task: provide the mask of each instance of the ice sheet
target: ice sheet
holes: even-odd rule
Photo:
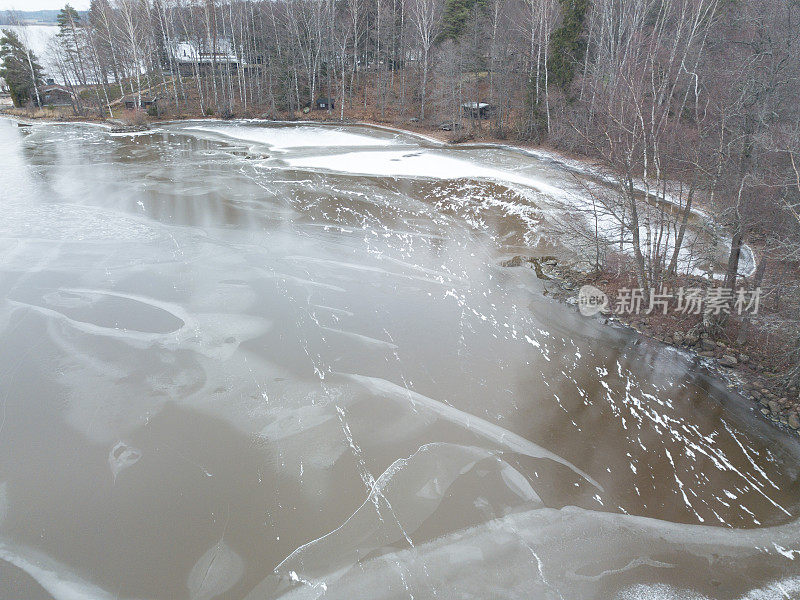
[[[264,600],[281,594],[351,598],[554,598],[610,600],[622,589],[740,599],[753,587],[767,598],[790,586],[800,560],[798,533],[784,526],[753,533],[752,528],[794,519],[797,511],[796,462],[775,431],[738,418],[739,400],[678,353],[582,317],[544,295],[548,285],[528,270],[500,267],[510,254],[551,254],[552,203],[537,183],[573,192],[568,175],[524,157],[485,149],[430,147],[399,136],[408,150],[359,129],[348,132],[385,145],[359,149],[400,176],[358,176],[355,162],[342,171],[292,165],[290,161],[340,153],[353,157],[355,147],[284,147],[278,155],[263,144],[201,131],[179,136],[184,124],[167,124],[158,135],[113,138],[100,128],[37,125],[23,134],[0,123],[6,217],[0,224],[0,334],[0,526],[5,555],[45,584],[55,597],[230,598]],[[241,147],[252,143],[267,160],[243,160]],[[710,583],[717,576],[727,588],[716,594]],[[305,144],[316,127],[295,132]],[[575,204],[563,213],[575,221]],[[720,526],[693,530],[698,522]]]
[[[411,406],[413,410],[422,409],[463,427],[473,432],[499,447],[535,458],[546,458],[567,467],[602,491],[602,487],[589,475],[565,459],[518,435],[495,424],[428,397],[383,379],[354,374],[339,374],[344,377],[363,387],[376,396],[398,403]]]
[[[364,146],[386,146],[398,143],[394,138],[382,137],[355,133],[331,127],[309,126],[300,127],[237,125],[230,125],[212,126],[198,125],[185,128],[189,132],[209,133],[243,141],[266,145],[276,151],[284,151],[301,148],[342,148]]]
[[[188,578],[187,585],[192,600],[212,600],[219,597],[226,592],[238,582],[244,571],[244,564],[240,556],[229,547],[224,541],[221,540],[213,546],[202,556],[198,560],[190,572]]]
[[[647,571],[654,577],[671,577],[689,564],[705,565],[709,572],[707,584],[712,580],[721,580],[737,566],[734,560],[746,557],[765,560],[774,566],[790,561],[769,547],[773,541],[798,545],[798,521],[785,526],[747,532],[718,528],[670,523],[659,520],[566,507],[562,509],[538,508],[513,514],[421,544],[362,561],[357,569],[331,571],[327,577],[319,574],[303,588],[289,590],[281,598],[380,599],[425,596],[447,599],[492,597],[496,589],[504,589],[503,598],[595,598],[604,584]],[[620,593],[619,600],[648,599],[707,598],[704,594],[670,585],[635,585]],[[787,578],[747,593],[742,599],[780,598],[781,589],[787,598],[792,598],[800,582],[797,578]],[[618,553],[613,562],[618,566],[610,568],[599,560],[598,550],[604,547],[616,548]],[[296,562],[295,581],[303,582],[304,569],[312,570],[321,563],[310,558],[305,562]],[[670,549],[678,550],[679,562],[673,564],[659,559]],[[288,564],[281,564],[276,572],[285,576]]]
[[[324,589],[331,584],[328,576],[349,568],[378,549],[397,544],[414,546],[415,532],[424,521],[435,512],[454,481],[472,469],[478,462],[490,459],[489,467],[502,472],[504,481],[511,482],[509,489],[524,504],[541,504],[540,500],[523,476],[493,453],[484,449],[443,443],[425,444],[409,457],[394,461],[376,481],[364,503],[341,526],[319,538],[302,545],[276,567],[276,573],[287,581],[300,581],[314,589]]]
[[[317,169],[349,174],[388,177],[418,177],[438,179],[485,179],[526,185],[557,198],[565,198],[569,194],[563,189],[549,184],[543,180],[521,173],[483,166],[472,161],[450,157],[438,150],[399,150],[346,152],[332,155],[318,156],[301,156],[284,159],[292,168]]]
[[[71,573],[66,566],[37,551],[20,548],[18,544],[9,543],[0,538],[0,558],[25,572],[29,575],[57,600],[119,600],[119,596],[111,593]]]

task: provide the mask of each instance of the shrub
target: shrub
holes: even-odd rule
[[[143,126],[147,125],[147,114],[142,110],[130,110],[132,111],[127,111],[122,115],[120,120],[127,126],[143,127]]]

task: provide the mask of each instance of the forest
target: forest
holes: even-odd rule
[[[60,32],[47,54],[56,71],[45,74],[38,58],[12,31],[3,35],[3,73],[17,105],[42,104],[39,91],[49,77],[69,89],[75,114],[102,119],[117,113],[122,99],[153,118],[197,117],[287,119],[308,118],[385,123],[417,131],[435,132],[453,142],[483,140],[549,148],[591,164],[599,183],[585,188],[593,203],[590,218],[612,220],[616,228],[581,233],[563,225],[603,285],[656,289],[691,284],[711,289],[761,289],[761,313],[736,319],[731,306],[681,322],[647,323],[662,338],[679,330],[738,349],[739,360],[750,360],[751,370],[778,388],[777,396],[797,403],[800,378],[800,271],[800,60],[800,4],[795,0],[251,0],[93,0],[85,18],[68,5],[57,16]],[[690,219],[706,220],[711,244],[692,245],[685,232]],[[708,256],[723,251],[725,268],[716,273]],[[748,253],[757,266],[749,273],[741,263]]]

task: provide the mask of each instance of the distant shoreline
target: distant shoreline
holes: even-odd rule
[[[46,9],[37,11],[25,10],[0,10],[0,28],[10,26],[58,26],[57,19],[61,9]],[[81,17],[87,16],[89,11],[77,11]]]

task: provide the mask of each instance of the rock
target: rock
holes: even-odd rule
[[[726,347],[726,345],[722,342],[716,342],[716,345],[718,349],[724,350]]]
[[[752,397],[757,400],[761,400],[762,398],[762,394],[757,390],[753,390],[751,393]]]
[[[702,347],[704,351],[712,351],[716,350],[716,343],[711,340],[705,339],[706,338],[702,339]]]
[[[684,341],[684,334],[680,332],[674,332],[672,336],[673,340],[676,345],[681,345]]]
[[[742,354],[740,354],[739,357],[739,361],[743,363],[745,363],[749,361],[749,359],[748,355]]]
[[[780,410],[780,408],[778,404],[775,400],[770,400],[768,403],[769,408],[771,413],[775,415],[779,414]]]
[[[768,407],[768,400],[764,398],[762,398],[759,400],[759,404],[765,407]]]
[[[506,267],[518,267],[523,265],[524,261],[522,256],[518,255],[512,258],[501,263],[501,266]]]
[[[766,416],[769,415],[769,409],[765,408],[761,408],[760,411],[762,414]]]
[[[684,341],[687,345],[692,346],[698,343],[699,339],[699,337],[695,334],[693,334],[689,333],[684,336]]]
[[[713,358],[714,356],[714,352],[710,351],[699,352],[699,356],[707,358]]]
[[[146,131],[150,129],[148,125],[144,124],[145,125],[125,125],[111,128],[111,133],[134,133]]]
[[[732,368],[733,367],[737,367],[738,363],[737,359],[733,356],[729,355],[723,355],[720,361],[720,365],[726,367]]]
[[[796,412],[793,412],[788,415],[787,422],[790,427],[794,429],[800,429],[800,420]]]

